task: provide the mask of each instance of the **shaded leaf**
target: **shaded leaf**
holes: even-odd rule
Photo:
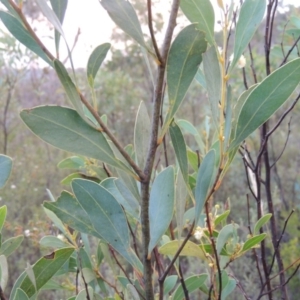
[[[224,300],[226,299],[228,295],[230,295],[233,290],[235,289],[236,285],[236,280],[231,278],[228,282],[224,289],[222,291],[222,295],[221,299]]]
[[[185,279],[185,284],[188,291],[190,293],[198,289],[203,285],[204,285],[208,277],[208,274],[199,274],[201,275],[196,275],[190,276],[190,277]],[[184,299],[184,292],[181,284],[180,284],[175,291],[173,296],[172,299],[173,300],[180,300]]]
[[[64,18],[68,3],[68,0],[50,0],[50,1],[52,8],[56,15],[61,25],[63,22]],[[61,35],[59,31],[57,30],[55,30],[55,39],[56,51],[58,54],[59,50],[60,38]]]
[[[9,273],[8,272],[8,266],[7,259],[4,255],[0,255],[0,268],[1,272],[0,281],[0,285],[3,291],[5,289],[7,285]]]
[[[275,71],[264,79],[258,86],[256,86],[248,96],[242,108],[238,117],[237,126],[235,136],[235,138],[230,146],[230,150],[237,146],[255,130],[270,118],[291,95],[299,83],[300,79],[300,58],[291,61]]]
[[[236,230],[238,226],[237,224],[227,224],[229,225],[225,225],[220,231],[217,239],[216,246],[217,253],[218,255],[220,254],[222,249],[228,240],[230,238],[234,237],[236,234]]]
[[[16,293],[13,299],[14,300],[29,300],[29,299],[26,294],[22,289],[18,288],[16,291]]]
[[[69,247],[70,245],[70,244],[59,238],[55,236],[44,236],[39,242],[41,246],[49,248],[62,248]]]
[[[68,73],[65,67],[58,59],[54,60],[54,67],[58,77],[66,93],[68,99],[82,119],[86,121],[87,123],[91,125],[92,124],[86,116],[84,112],[83,106],[81,102],[80,96],[76,87]]]
[[[64,248],[56,251],[49,255],[47,255],[38,260],[33,266],[33,270],[36,282],[37,291],[39,291],[53,276],[64,264],[70,257],[74,251],[74,248]],[[33,284],[27,274],[21,283],[20,287],[26,294],[28,297],[32,297],[35,293],[35,288]]]
[[[140,104],[137,114],[135,123],[134,134],[134,146],[137,164],[142,169],[144,169],[146,157],[148,152],[151,126],[150,120],[145,103],[142,101]]]
[[[214,37],[214,30],[215,22],[214,9],[212,5],[210,0],[180,0],[180,7],[183,12],[190,21],[192,23],[197,23],[198,29],[204,32],[207,40],[211,45],[215,44]]]
[[[168,90],[169,106],[168,111],[162,131],[164,133],[169,125],[174,116],[181,104],[196,74],[202,59],[202,55],[206,50],[207,43],[205,39],[205,34],[197,29],[196,24],[191,24],[182,30],[175,39],[171,46],[168,57],[166,69],[167,71],[167,80]]]
[[[56,147],[66,151],[73,152],[86,156],[97,159],[116,167],[128,170],[126,166],[118,160],[115,157],[112,150],[103,134],[83,121],[75,110],[69,108],[56,106],[41,106],[21,111],[20,116],[27,126],[39,137],[46,142]]]
[[[164,170],[156,177],[151,189],[150,196],[149,210],[150,232],[150,240],[148,248],[148,254],[150,254],[153,249],[156,245],[169,226],[172,219],[174,207],[175,188],[174,179],[174,171],[173,167],[169,167]]]
[[[202,210],[204,206],[207,199],[209,193],[214,182],[215,176],[215,159],[216,154],[214,149],[211,149],[205,156],[200,166],[197,177],[197,180],[195,192],[196,205],[195,212],[195,222],[197,225]]]
[[[205,77],[202,70],[200,69],[202,68],[198,68],[198,70],[195,76],[195,80],[205,89],[206,89],[206,84]]]
[[[139,213],[140,209],[138,201],[136,199],[128,188],[124,185],[120,179],[116,179],[116,178],[111,177],[106,179],[101,182],[101,186],[102,186],[110,192],[118,202],[118,203],[124,207],[126,213],[130,214],[132,216],[136,219],[139,219]]]
[[[203,66],[206,84],[207,94],[208,92],[208,97],[212,113],[212,117],[214,121],[216,128],[219,128],[219,119],[220,111],[219,104],[221,100],[221,71],[217,51],[218,51],[215,46],[211,46],[203,55]]]
[[[176,185],[175,189],[176,193],[176,213],[177,235],[180,241],[181,237],[182,230],[184,226],[184,217],[185,209],[187,194],[188,191],[181,172],[179,171],[177,175],[176,181]]]
[[[14,237],[8,239],[2,243],[0,250],[0,255],[4,255],[7,257],[11,255],[21,244],[24,238],[23,234],[18,236]]]
[[[93,51],[88,60],[87,69],[87,76],[90,87],[94,87],[94,80],[99,69],[101,65],[107,54],[107,53],[111,46],[112,45],[108,43],[104,43],[96,47]]]
[[[100,185],[91,181],[80,179],[75,179],[72,183],[72,188],[76,198],[74,199],[70,194],[63,192],[60,198],[54,203],[47,202],[43,205],[54,212],[62,221],[78,231],[89,234],[104,240],[108,243],[124,257],[128,261],[137,268],[141,268],[139,261],[130,248],[129,239],[129,232],[125,215],[121,207],[113,195]]]
[[[121,0],[101,0],[101,4],[108,13],[113,21],[125,32],[129,35],[137,42],[142,46],[146,48],[146,46],[140,24],[136,13],[134,9],[129,1]]]
[[[82,289],[78,294],[75,299],[76,300],[84,300],[88,299],[93,300],[94,298],[94,293],[93,288],[89,286],[88,288],[88,292],[89,298],[87,297],[87,293],[86,289]]]
[[[272,215],[273,214],[269,213],[265,215],[259,219],[256,223],[254,227],[254,230],[253,234],[255,235],[259,234],[260,229],[271,219]]]
[[[5,155],[0,154],[0,189],[3,188],[7,181],[11,173],[12,167],[12,159],[9,157]]]
[[[85,161],[83,157],[76,156],[72,156],[65,159],[64,159],[58,163],[57,167],[61,169],[80,169],[85,167]]]
[[[171,139],[176,156],[182,175],[185,182],[188,183],[188,161],[186,144],[182,133],[178,125],[173,121],[169,129]]]
[[[236,27],[235,37],[234,52],[234,56],[230,66],[230,71],[235,66],[243,52],[248,45],[261,22],[263,18],[265,12],[266,6],[266,0],[245,0],[241,8],[239,15],[238,21]]]
[[[176,275],[172,275],[168,276],[165,280],[164,285],[164,290],[163,294],[166,295],[174,288],[178,279],[178,276]]]
[[[3,23],[11,34],[20,42],[33,52],[36,54],[45,61],[51,66],[53,66],[51,61],[41,48],[31,36],[24,26],[20,23],[18,19],[14,17],[10,14],[3,11],[0,11],[0,17]]]

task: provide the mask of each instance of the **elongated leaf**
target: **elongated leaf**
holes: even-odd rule
[[[164,295],[166,295],[174,288],[176,283],[178,279],[178,276],[176,275],[172,275],[167,277],[164,283]]]
[[[63,24],[64,18],[68,3],[68,0],[50,0],[50,1],[52,8],[61,24]],[[61,36],[60,32],[57,30],[55,30],[55,38],[56,52],[59,53],[60,36]]]
[[[1,232],[6,219],[7,211],[7,206],[5,205],[1,207],[0,210],[0,232]]]
[[[148,248],[148,254],[150,254],[152,250],[156,245],[169,226],[172,219],[174,207],[175,188],[174,179],[174,171],[173,167],[168,167],[159,174],[156,178],[153,184],[150,195],[149,213],[150,227],[150,240]]]
[[[102,0],[100,2],[104,9],[106,9],[112,20],[125,32],[133,38],[137,42],[142,46],[146,48],[146,46],[140,24],[136,13],[129,1],[123,0]]]
[[[54,60],[54,67],[56,71],[58,77],[67,95],[67,97],[70,102],[76,110],[83,120],[85,120],[89,125],[93,124],[93,123],[89,121],[84,112],[83,106],[80,99],[80,96],[76,87],[72,80],[63,64],[58,60]]]
[[[234,237],[236,230],[238,226],[237,224],[229,224],[225,226],[220,230],[217,240],[216,245],[217,254],[220,254],[222,250],[222,249],[228,240],[229,238]]]
[[[40,245],[44,247],[51,248],[64,248],[70,246],[70,244],[66,242],[55,236],[44,236],[40,241]]]
[[[197,257],[201,259],[206,260],[205,253],[200,249],[199,245],[196,244],[188,240],[186,244],[180,253],[179,255],[182,256]],[[174,240],[165,244],[159,248],[159,252],[162,254],[167,255],[174,256],[178,250],[180,245],[182,244],[182,241]]]
[[[258,245],[261,241],[265,239],[266,235],[266,233],[265,233],[255,236],[252,237],[245,242],[240,252],[241,252],[241,253],[246,251]]]
[[[142,101],[140,104],[137,114],[135,123],[134,134],[134,146],[136,157],[137,162],[140,168],[143,169],[145,165],[145,161],[147,156],[149,146],[150,130],[150,120],[145,103]]]
[[[7,181],[11,173],[12,165],[12,160],[10,157],[1,154],[0,157],[0,189],[3,188]]]
[[[0,269],[1,271],[0,282],[2,290],[4,290],[6,287],[8,280],[9,273],[8,272],[8,266],[7,259],[4,255],[0,255]]]
[[[94,87],[94,80],[99,69],[107,54],[107,53],[111,46],[111,44],[107,43],[103,43],[105,44],[100,45],[94,49],[88,60],[87,69],[87,76],[90,87]]]
[[[212,5],[210,0],[180,0],[180,7],[183,12],[189,20],[193,23],[197,23],[198,28],[205,33],[207,41],[212,45],[215,44],[214,37],[214,28],[215,22],[214,9]]]
[[[206,155],[203,160],[200,166],[197,177],[197,180],[195,192],[196,203],[195,214],[195,222],[197,225],[202,210],[204,206],[211,188],[214,181],[215,173],[215,164],[216,154],[214,149],[211,149]]]
[[[106,179],[101,182],[101,186],[102,186],[110,192],[118,202],[121,206],[122,205],[126,212],[127,213],[134,217],[135,219],[139,219],[139,213],[140,209],[138,201],[136,199],[127,187],[123,184],[121,180],[111,177]]]
[[[235,288],[236,286],[236,280],[231,278],[231,280],[230,278],[227,284],[222,291],[222,295],[221,300],[223,300],[227,299],[227,298]]]
[[[9,1],[10,0],[0,0],[0,1],[7,9],[10,14],[14,17],[19,20],[20,23],[22,23],[22,22],[18,14],[11,5]]]
[[[89,286],[88,289],[89,298],[87,297],[87,293],[86,289],[81,290],[76,297],[75,300],[84,300],[89,299],[93,300],[94,298],[94,293],[93,288]]]
[[[198,68],[198,70],[195,76],[195,80],[205,89],[206,89],[206,82],[205,77],[202,70],[200,69],[202,68]]]
[[[202,274],[198,275],[194,275],[186,279],[185,280],[185,284],[188,291],[190,293],[198,289],[203,285],[204,285],[206,280],[207,280],[208,276],[207,274]],[[172,299],[173,300],[180,300],[184,299],[184,292],[181,284],[180,284],[175,291],[173,296]]]
[[[55,213],[62,221],[78,231],[89,234],[104,240],[114,248],[126,259],[136,267],[140,268],[139,262],[138,260],[130,248],[129,241],[129,232],[125,215],[121,207],[111,193],[109,193],[106,189],[94,182],[80,179],[76,179],[72,182],[72,186],[76,199],[66,192],[63,192],[60,198],[55,203],[51,202],[45,202],[44,206]]]
[[[255,235],[259,234],[260,229],[271,219],[272,215],[273,214],[269,213],[265,215],[258,220],[255,225],[253,234]]]
[[[18,288],[16,292],[15,297],[14,296],[13,300],[29,300],[28,296],[26,294],[22,289]]]
[[[266,0],[245,0],[241,8],[239,15],[239,17],[236,28],[234,50],[234,57],[230,67],[230,71],[235,66],[243,52],[249,43],[261,22],[263,18],[266,7]]]
[[[58,31],[61,36],[63,36],[64,39],[66,39],[65,37],[61,23],[55,12],[49,7],[46,0],[36,0],[37,3],[41,11],[47,19],[54,27],[56,31]]]
[[[7,257],[11,255],[21,244],[24,238],[23,234],[18,236],[14,237],[8,239],[2,243],[0,250],[0,255],[4,255]]]
[[[205,39],[205,34],[197,29],[196,24],[191,24],[183,29],[178,35],[172,44],[168,57],[167,64],[167,79],[169,102],[169,108],[163,129],[163,133],[165,132],[171,121],[181,104],[191,83],[195,76],[202,60],[202,55],[206,50],[207,43]]]
[[[74,251],[74,248],[63,248],[43,257],[34,264],[33,269],[34,274],[36,282],[37,291],[39,291],[53,276],[64,264],[70,257]],[[28,297],[32,297],[35,293],[35,288],[33,284],[27,274],[21,283],[20,287],[26,294]]]
[[[300,79],[300,58],[291,61],[275,71],[261,82],[258,86],[254,88],[245,101],[238,118],[236,132],[234,141],[230,146],[230,150],[237,146],[255,130],[270,118],[291,95],[299,83]]]
[[[180,241],[181,237],[182,230],[184,226],[184,217],[186,201],[188,191],[181,172],[179,171],[177,175],[176,182],[176,189],[175,187],[176,193],[176,213],[177,235]]]
[[[203,66],[206,84],[206,87],[208,95],[210,106],[212,111],[212,115],[216,128],[220,127],[219,126],[219,117],[220,113],[219,104],[221,100],[221,71],[218,58],[217,51],[218,51],[215,46],[210,47],[203,55]]]
[[[230,213],[230,210],[228,210],[226,211],[220,215],[221,216],[216,217],[214,222],[215,226],[216,226],[221,223],[221,222],[226,221],[227,218]]]
[[[51,66],[53,66],[52,62],[51,61],[41,48],[31,36],[25,28],[19,21],[19,20],[14,17],[10,14],[3,11],[0,11],[0,18],[6,27],[9,31],[15,38],[29,49],[40,57],[45,61]]]
[[[85,166],[85,161],[83,157],[76,156],[72,156],[65,159],[64,159],[58,163],[57,167],[61,169],[83,169]]]
[[[66,107],[50,106],[43,106],[21,111],[20,115],[25,124],[39,137],[46,142],[58,148],[100,160],[113,166],[127,170],[127,167],[121,162],[115,158],[113,152],[103,134],[99,131],[90,126],[81,119],[78,113],[74,110]]]
[[[174,122],[172,122],[171,127],[170,125],[169,130],[173,146],[180,169],[184,180],[187,184],[188,182],[188,165],[187,150],[185,141],[182,133],[178,125]]]

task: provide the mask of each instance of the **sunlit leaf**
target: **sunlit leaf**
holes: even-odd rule
[[[195,192],[196,205],[195,212],[195,222],[197,225],[202,210],[204,206],[211,188],[214,182],[215,174],[215,166],[216,154],[214,149],[211,149],[206,155],[203,160],[200,166],[197,177],[197,180]]]
[[[116,159],[106,139],[102,133],[84,122],[77,112],[74,110],[69,108],[56,106],[43,106],[21,111],[21,118],[30,129],[39,137],[46,142],[56,147],[64,150],[100,160],[113,166],[127,170],[128,169],[123,163]]]
[[[182,256],[197,257],[201,259],[205,260],[205,253],[200,249],[199,245],[196,244],[190,241],[187,241],[187,242],[183,248],[179,255]],[[165,244],[159,248],[159,252],[162,254],[167,255],[174,256],[178,250],[183,241],[174,240]]]
[[[146,48],[146,46],[141,28],[141,26],[136,13],[130,2],[125,0],[101,0],[100,2],[103,7],[108,13],[113,21],[125,32],[133,38],[137,42],[142,46]]]
[[[148,254],[150,254],[153,249],[156,245],[169,226],[172,219],[174,207],[175,190],[174,177],[174,171],[173,167],[169,167],[164,170],[156,177],[151,189],[150,196],[149,212],[150,228],[150,240],[148,248]]]
[[[212,45],[215,43],[214,38],[214,30],[215,22],[214,9],[212,5],[210,0],[180,0],[180,7],[185,15],[192,23],[196,23],[199,30],[203,31],[205,33],[207,41]]]
[[[162,132],[164,133],[169,125],[175,114],[179,108],[196,74],[202,59],[202,55],[206,50],[207,43],[205,39],[205,34],[199,30],[195,24],[191,24],[182,30],[175,39],[171,46],[168,57],[166,69],[167,69],[167,79],[169,103],[169,107]]]
[[[269,213],[265,215],[259,219],[256,223],[254,227],[254,230],[253,234],[255,235],[259,234],[260,229],[271,219],[272,215],[273,214]]]
[[[39,56],[51,66],[52,66],[52,62],[51,61],[41,48],[36,42],[25,28],[19,21],[19,20],[14,17],[10,14],[3,11],[0,11],[0,18],[5,26],[14,37],[29,49]]]
[[[135,123],[134,134],[134,146],[136,158],[139,167],[143,169],[145,165],[145,161],[147,156],[149,146],[149,142],[151,127],[150,119],[147,110],[147,108],[143,100],[140,104],[137,114]]]
[[[235,138],[230,146],[230,150],[237,146],[255,130],[270,118],[293,93],[300,81],[300,58],[291,61],[275,71],[267,77],[257,86],[256,86],[248,96],[240,112],[237,123]]]
[[[245,0],[242,6],[240,11],[235,33],[234,56],[230,66],[230,70],[235,66],[243,52],[248,45],[261,22],[263,18],[265,12],[266,6],[266,0]]]
[[[214,222],[215,226],[216,226],[221,223],[221,222],[226,221],[227,218],[230,213],[230,210],[228,210],[226,211],[217,217],[215,218]]]
[[[104,43],[95,48],[90,56],[88,60],[87,69],[87,76],[90,87],[94,87],[94,80],[99,69],[107,54],[107,53],[111,46],[112,45],[108,43]]]
[[[250,249],[258,245],[261,241],[265,239],[266,235],[266,233],[262,233],[264,234],[257,235],[250,238],[245,242],[240,252],[240,253],[245,252]]]
[[[5,205],[1,207],[0,210],[0,232],[1,232],[6,219],[7,211],[7,206]]]

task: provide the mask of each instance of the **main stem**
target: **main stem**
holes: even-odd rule
[[[148,256],[148,247],[150,240],[149,206],[150,190],[150,181],[156,152],[158,145],[157,141],[158,139],[159,122],[161,105],[164,94],[164,85],[166,62],[172,39],[174,29],[176,25],[176,20],[179,7],[179,0],[173,0],[168,24],[166,33],[163,44],[161,55],[161,60],[159,63],[157,71],[157,77],[155,86],[155,90],[153,102],[153,106],[151,130],[151,134],[144,172],[145,177],[141,182],[141,219],[143,250],[144,279],[146,300],[154,300],[154,295],[152,279],[152,274],[151,255]]]

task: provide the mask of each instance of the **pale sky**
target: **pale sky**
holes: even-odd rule
[[[90,53],[91,53],[94,48],[103,43],[110,42],[113,27],[115,26],[106,12],[102,7],[98,0],[87,0],[83,1],[73,0],[69,0],[68,6],[63,26],[70,47],[72,46],[78,29],[80,27],[81,32],[75,49],[73,53],[73,59],[75,67],[85,67]],[[49,38],[49,36],[53,36],[53,31],[49,32],[49,27],[44,26],[41,22],[35,23],[35,24],[38,29],[38,34],[42,39],[45,44],[51,51],[54,55],[54,40]],[[158,5],[157,10],[163,13],[168,11],[170,0],[161,0]],[[283,0],[287,4],[291,3],[299,5],[300,0]],[[62,46],[62,52],[61,59],[65,59],[67,51],[63,51],[63,47]],[[212,3],[217,3],[217,0],[212,0]],[[149,35],[147,28],[146,29],[145,33]],[[61,41],[61,45],[63,46],[63,41]]]
[[[103,9],[98,0],[86,0],[83,6],[81,1],[71,0],[68,4],[68,8],[64,23],[64,29],[70,45],[73,43],[73,38],[75,37],[78,27],[80,27],[82,32],[75,50],[74,49],[73,58],[76,66],[84,67],[89,55],[94,47],[106,42],[110,42],[110,38],[114,24],[110,19],[105,10]],[[164,0],[159,2],[159,6],[157,9],[163,12],[167,12],[170,0]],[[299,5],[299,0],[284,0],[284,3],[289,4]],[[212,0],[212,2],[217,2],[216,0]]]

